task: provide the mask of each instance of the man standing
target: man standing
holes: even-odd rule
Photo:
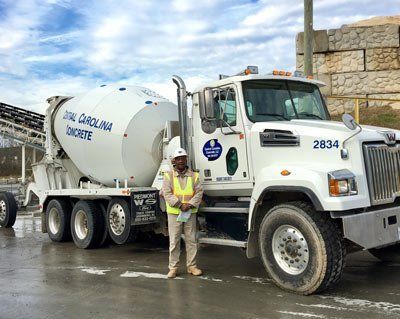
[[[180,244],[182,229],[184,233],[186,249],[186,254],[187,272],[193,275],[198,276],[202,275],[202,271],[198,268],[196,263],[197,249],[197,242],[196,237],[197,229],[196,225],[197,221],[196,213],[202,199],[203,191],[199,178],[199,174],[189,169],[187,165],[187,153],[183,148],[177,148],[174,153],[172,158],[173,170],[164,174],[164,179],[162,188],[162,192],[166,202],[168,221],[169,239],[170,243],[169,250],[169,269],[168,278],[175,278],[178,272],[180,253]]]

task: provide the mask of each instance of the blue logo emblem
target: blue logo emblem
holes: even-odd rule
[[[222,152],[223,149],[221,144],[219,143],[217,139],[212,139],[208,141],[207,141],[203,147],[203,152],[204,156],[208,158],[208,161],[214,161],[218,159],[221,156]]]

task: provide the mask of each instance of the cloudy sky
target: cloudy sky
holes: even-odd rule
[[[175,89],[170,76],[176,74],[182,76],[190,90],[199,84],[218,77],[218,73],[231,74],[239,72],[247,65],[258,65],[262,74],[277,68],[293,71],[295,64],[295,34],[303,29],[303,0],[201,0],[197,1],[183,0],[97,0],[0,0],[0,101],[42,112],[45,108],[45,98],[54,95],[74,95],[99,85],[114,82],[146,86],[175,101]],[[379,15],[399,15],[400,0],[314,0],[314,29],[337,28],[344,24]]]

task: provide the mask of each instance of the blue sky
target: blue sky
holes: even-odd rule
[[[274,69],[294,70],[295,64],[295,36],[303,27],[303,0],[268,1],[264,0],[201,0],[196,2],[187,0],[156,1],[148,0],[103,0],[99,1],[83,0],[0,0],[0,101],[44,112],[46,106],[45,99],[54,95],[74,95],[104,83],[121,83],[146,86],[174,101],[176,92],[171,80],[173,73],[182,76],[190,90],[199,84],[218,77],[219,73],[230,74],[239,72],[247,65],[258,65],[261,73],[267,73]],[[314,29],[329,29],[378,15],[399,15],[400,0],[352,0],[314,0]]]

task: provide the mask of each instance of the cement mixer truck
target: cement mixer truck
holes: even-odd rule
[[[150,231],[167,235],[165,204],[159,194],[164,172],[171,170],[170,155],[178,146],[188,149],[190,167],[199,172],[205,193],[204,202],[198,214],[200,224],[199,243],[241,247],[250,259],[260,255],[268,275],[281,288],[304,295],[319,292],[338,282],[342,275],[347,252],[366,249],[382,260],[399,259],[400,222],[400,132],[375,127],[361,126],[350,116],[344,116],[343,123],[331,121],[320,88],[324,83],[282,70],[259,76],[257,67],[249,67],[235,76],[220,76],[219,80],[202,86],[189,94],[181,77],[174,76],[173,81],[178,87],[178,106],[143,87],[109,85],[99,87],[77,97],[50,97],[44,125],[46,134],[45,155],[41,161],[33,165],[35,180],[27,189],[26,205],[33,193],[39,198],[43,230],[55,242],[71,240],[80,248],[99,247],[109,235],[116,244],[128,243],[140,232]],[[15,218],[16,205],[8,193],[0,195],[1,225],[10,226]]]

